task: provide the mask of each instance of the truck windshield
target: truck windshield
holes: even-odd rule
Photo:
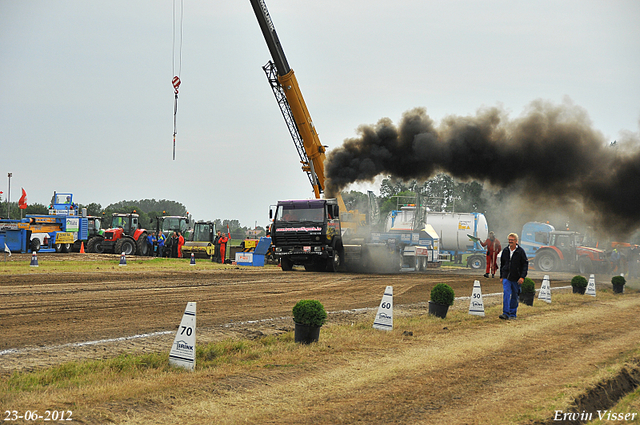
[[[71,194],[66,193],[62,194],[57,193],[55,197],[54,203],[57,204],[71,204],[72,202],[72,198]]]
[[[185,220],[182,218],[173,218],[167,217],[163,219],[162,230],[163,232],[174,231],[179,231],[184,232],[187,226]]]
[[[211,235],[212,231],[211,227],[208,225],[199,225],[197,224],[194,229],[194,235],[193,240],[196,241],[211,241],[212,239]]]
[[[128,217],[114,216],[112,218],[112,223],[111,227],[113,228],[120,227],[127,228],[128,222]]]
[[[283,206],[279,206],[277,210],[276,217],[276,221],[297,222],[311,222],[324,223],[324,208],[310,208],[306,209],[294,208],[287,208]]]

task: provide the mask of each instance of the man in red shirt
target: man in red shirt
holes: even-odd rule
[[[181,233],[182,232],[177,232],[178,238],[178,258],[182,258],[183,257],[182,252],[182,248],[185,242],[184,238]]]
[[[499,241],[495,236],[494,232],[491,231],[488,238],[485,242],[479,241],[482,246],[487,248],[486,259],[486,271],[484,275],[485,278],[489,278],[489,274],[490,272],[493,279],[497,270],[497,255],[502,249],[501,245]]]
[[[226,263],[225,262],[226,256],[226,244],[230,238],[230,234],[229,233],[226,237],[222,234],[219,239],[220,249],[220,259],[222,264]]]

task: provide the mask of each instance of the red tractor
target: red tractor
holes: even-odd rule
[[[542,246],[536,251],[533,260],[536,269],[545,272],[561,271],[578,272],[584,274],[602,272],[606,270],[608,265],[607,259],[604,251],[596,248],[581,246],[582,237],[578,232],[568,231],[551,231],[549,234],[549,244],[546,246]]]
[[[146,229],[139,228],[139,215],[135,213],[129,213],[127,214],[112,214],[112,220],[111,227],[104,232],[104,237],[96,237],[91,240],[90,252],[103,253],[112,253],[130,255],[139,255],[143,256],[148,255],[150,247],[147,243],[147,239],[148,233]]]

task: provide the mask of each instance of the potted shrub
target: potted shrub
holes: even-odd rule
[[[529,306],[532,306],[535,296],[535,285],[534,281],[530,278],[526,277],[521,285],[520,301]]]
[[[448,311],[449,306],[453,305],[455,296],[454,291],[449,285],[442,283],[435,285],[431,292],[431,299],[429,302],[429,314],[434,315],[441,318],[445,318]]]
[[[293,307],[293,315],[295,326],[295,343],[301,343],[308,344],[312,342],[317,342],[319,338],[320,327],[325,323],[327,314],[322,304],[316,300],[301,300]]]
[[[623,293],[624,287],[626,283],[624,276],[613,276],[611,280],[611,281],[613,288],[613,292],[616,293]]]
[[[573,289],[573,293],[575,293],[584,294],[586,290],[588,283],[587,279],[583,276],[577,275],[572,278],[571,283]]]

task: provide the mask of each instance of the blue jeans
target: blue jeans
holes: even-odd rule
[[[505,278],[502,282],[503,284],[503,314],[510,317],[516,317],[518,305],[519,286],[517,281],[510,281]]]

